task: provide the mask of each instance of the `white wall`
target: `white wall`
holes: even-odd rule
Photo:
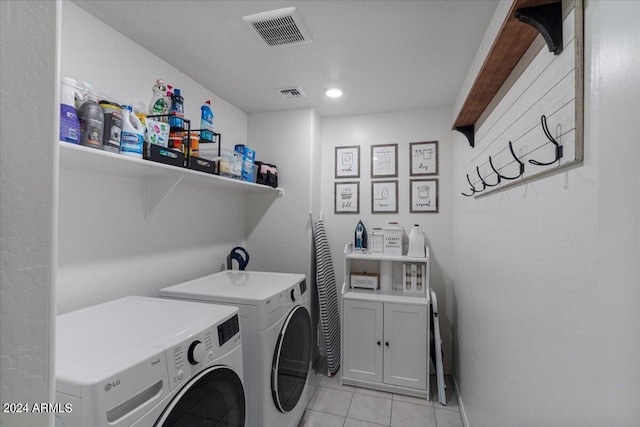
[[[60,173],[59,278],[57,301],[59,313],[130,294],[153,295],[162,287],[220,270],[230,249],[245,242],[245,195],[219,192],[214,189],[181,183],[153,213],[149,219],[145,219],[145,180],[71,168],[62,163]],[[89,82],[100,92],[122,102],[151,101],[153,81],[159,77],[181,89],[185,99],[185,114],[199,127],[200,106],[205,99],[212,99],[216,128],[222,135],[223,148],[246,142],[246,115],[159,58],[70,2],[63,2],[62,14],[61,57],[61,74]],[[124,64],[135,64],[128,68]]]
[[[639,72],[638,49],[640,2],[586,2],[585,121],[585,161],[581,167],[477,200],[457,195],[469,187],[464,177],[473,151],[461,135],[454,136],[454,247],[453,314],[457,381],[464,415],[469,427],[490,426],[637,426],[640,414],[636,401],[640,393],[640,337],[636,330],[640,320],[636,304],[640,298],[639,250],[640,186],[636,165],[640,159],[637,140]],[[489,46],[493,37],[484,40],[481,51]]]
[[[338,289],[342,285],[344,273],[344,246],[353,241],[355,225],[362,219],[369,234],[374,227],[381,227],[390,221],[397,221],[408,233],[413,224],[420,224],[427,237],[427,243],[430,249],[430,285],[437,291],[440,311],[445,313],[440,322],[445,349],[445,368],[451,370],[451,323],[452,215],[452,185],[451,178],[452,134],[450,127],[453,120],[450,108],[437,108],[392,113],[324,118],[322,124],[322,206]],[[439,140],[439,213],[409,214],[409,142]],[[370,173],[371,145],[397,143],[398,149],[399,214],[371,214],[371,182]],[[360,181],[360,214],[334,214],[335,152],[335,146],[360,145],[360,179],[341,179],[340,181]]]
[[[248,145],[256,151],[256,159],[277,165],[279,176],[279,186],[285,189],[284,196],[275,200],[270,196],[253,196],[247,199],[247,246],[252,257],[249,269],[254,270],[293,272],[305,274],[310,278],[311,266],[311,230],[308,214],[313,205],[318,206],[319,195],[313,190],[319,177],[313,175],[312,155],[319,144],[318,140],[319,116],[314,109],[300,109],[281,112],[254,114],[249,115],[248,138]]]
[[[57,150],[54,140],[57,129],[57,98],[56,21],[58,10],[56,2],[2,1],[0,5],[0,88],[1,92],[0,159],[0,402],[6,403],[54,402],[53,383],[54,346],[48,337],[55,326],[54,292],[55,288],[55,256],[56,188]],[[4,412],[4,405],[0,417],[0,426],[48,426],[53,424],[53,414]]]

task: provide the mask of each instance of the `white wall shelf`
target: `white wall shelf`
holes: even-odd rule
[[[82,169],[97,173],[113,174],[146,180],[147,191],[146,204],[146,217],[148,218],[153,212],[181,182],[193,185],[198,185],[223,191],[240,192],[247,194],[271,194],[277,197],[281,197],[285,194],[283,188],[274,188],[259,184],[251,183],[192,170],[108,152],[60,141],[60,167],[70,169]]]

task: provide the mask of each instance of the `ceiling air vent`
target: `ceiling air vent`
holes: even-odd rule
[[[302,98],[306,98],[306,96],[300,87],[294,87],[290,88],[278,89],[280,93],[283,97],[287,99]]]
[[[294,6],[286,8],[280,9],[260,13],[243,17],[244,22],[253,30],[254,35],[269,46],[282,46],[306,43],[312,41],[311,35],[302,18]]]

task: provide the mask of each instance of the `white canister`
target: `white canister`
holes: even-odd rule
[[[407,256],[411,257],[420,258],[425,258],[425,236],[421,230],[419,224],[414,224],[414,225],[409,235],[409,246]]]

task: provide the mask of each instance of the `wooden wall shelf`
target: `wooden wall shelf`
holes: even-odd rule
[[[461,132],[467,137],[471,146],[474,147],[474,127],[477,121],[538,34],[538,30],[532,26],[518,20],[515,15],[518,9],[527,8],[555,3],[559,3],[559,0],[515,0],[475,80],[467,97],[460,110],[452,128]]]

